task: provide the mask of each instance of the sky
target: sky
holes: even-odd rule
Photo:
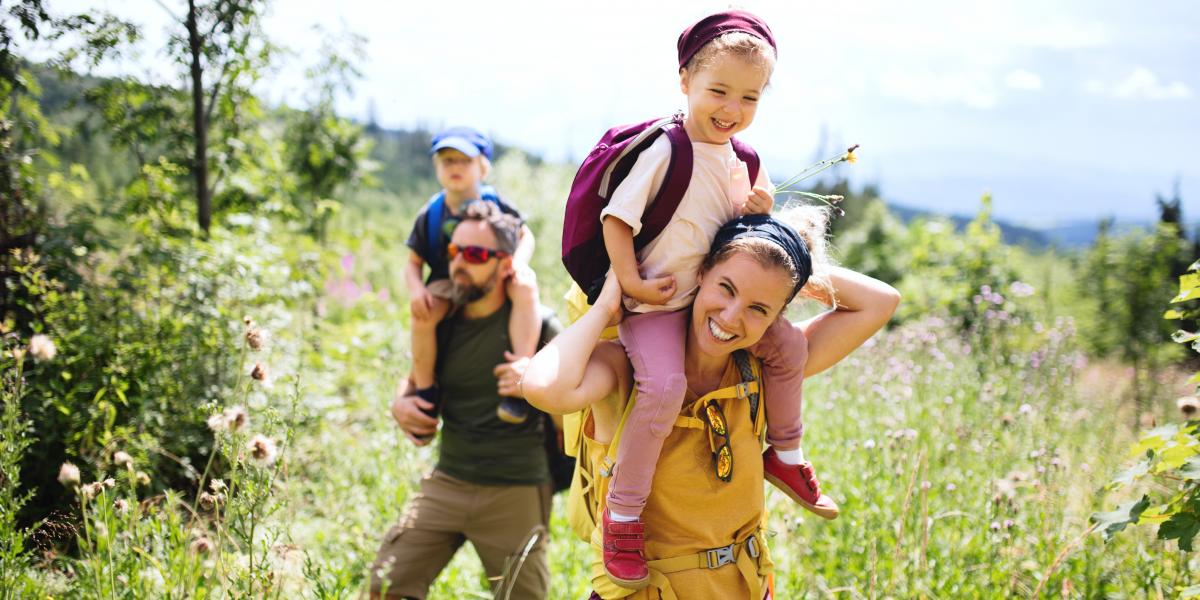
[[[357,89],[338,103],[343,115],[365,120],[370,106],[384,127],[474,125],[499,140],[556,161],[573,161],[584,155],[608,127],[671,113],[686,106],[678,82],[675,42],[683,28],[707,14],[733,6],[757,13],[771,25],[779,44],[779,61],[753,124],[741,136],[758,150],[771,176],[780,179],[852,143],[861,144],[859,163],[843,170],[856,184],[876,183],[889,202],[953,214],[974,214],[983,193],[992,193],[996,217],[1037,227],[1112,216],[1128,221],[1156,218],[1155,194],[1169,194],[1178,180],[1188,221],[1200,217],[1200,29],[1200,7],[1192,0],[1134,3],[1111,0],[993,1],[713,2],[579,1],[575,0],[415,2],[275,0],[263,25],[268,37],[291,51],[259,89],[270,101],[296,103],[304,94],[303,68],[317,62],[321,35],[314,27],[362,34],[367,41]],[[143,26],[144,41],[140,54],[101,68],[176,83],[182,78],[161,53],[172,26],[168,8],[181,13],[182,0],[60,0],[49,4],[56,12],[108,10]]]

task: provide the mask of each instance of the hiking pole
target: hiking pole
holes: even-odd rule
[[[537,525],[530,531],[522,545],[520,551],[508,559],[501,577],[501,583],[494,595],[494,600],[509,600],[518,575],[532,549],[546,531],[542,525]]]

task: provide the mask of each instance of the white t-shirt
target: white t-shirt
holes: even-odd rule
[[[646,305],[626,296],[623,300],[626,309],[638,313],[685,308],[690,304],[697,289],[697,274],[716,234],[722,225],[741,214],[750,188],[745,164],[739,160],[730,143],[714,144],[693,142],[693,167],[690,183],[680,203],[663,231],[637,254],[640,272],[644,280],[674,274],[677,292],[664,306]],[[660,135],[651,146],[641,153],[628,175],[615,190],[601,217],[613,216],[628,224],[635,236],[641,231],[641,217],[661,186],[670,161],[671,147],[667,135]],[[761,166],[754,186],[770,189],[769,177]]]

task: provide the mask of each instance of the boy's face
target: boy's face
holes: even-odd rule
[[[470,157],[457,150],[450,148],[444,148],[436,153],[433,158],[436,176],[439,182],[448,193],[469,197],[474,197],[477,189],[482,182],[484,174],[481,157]]]

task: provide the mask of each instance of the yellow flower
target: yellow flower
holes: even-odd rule
[[[855,153],[857,146],[849,149],[846,153],[843,158],[844,161],[852,164],[856,163],[858,159]]]

